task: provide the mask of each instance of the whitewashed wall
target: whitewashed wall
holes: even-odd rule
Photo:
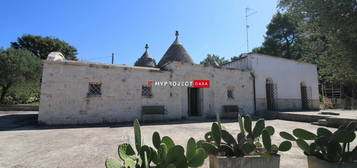
[[[265,82],[266,78],[271,77],[274,82],[278,84],[279,98],[301,98],[300,83],[303,82],[308,86],[313,88],[312,97],[314,99],[318,99],[318,82],[317,69],[315,65],[306,63],[299,62],[281,58],[277,58],[269,56],[265,56],[256,54],[249,57],[252,68],[252,72],[256,75],[256,80],[259,85],[257,85],[257,98],[265,98]]]
[[[266,110],[266,86],[265,86],[267,78],[272,78],[273,82],[277,84],[278,94],[278,102],[279,110],[297,110],[301,109],[301,93],[300,86],[301,82],[305,83],[307,87],[311,87],[312,108],[317,110],[319,105],[318,84],[318,78],[316,65],[305,63],[299,62],[292,60],[276,57],[265,55],[252,53],[245,56],[247,57],[238,61],[227,64],[226,66],[233,68],[250,70],[255,76],[257,106],[257,110]]]

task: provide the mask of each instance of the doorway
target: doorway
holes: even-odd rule
[[[301,83],[300,86],[301,90],[300,88],[301,92],[301,99],[302,109],[304,110],[308,110],[309,108],[308,103],[309,105],[308,100],[307,88],[306,85],[303,83]]]
[[[188,88],[188,116],[199,116],[200,112],[200,103],[199,88]]]
[[[271,78],[267,78],[269,79],[266,79],[266,93],[267,109],[269,111],[273,111],[277,110],[275,96],[276,98],[277,90],[276,84],[274,84],[272,79]]]

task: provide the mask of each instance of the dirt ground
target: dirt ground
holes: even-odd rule
[[[102,125],[72,126],[60,126],[52,127],[36,125],[37,112],[19,112],[15,113],[7,112],[0,112],[0,168],[97,168],[104,167],[104,161],[109,156],[118,157],[116,152],[118,144],[125,142],[134,143],[133,130],[130,123],[124,124]],[[171,136],[177,144],[186,146],[186,141],[193,136],[196,140],[203,139],[203,135],[210,129],[211,122],[207,121],[174,121],[149,124],[142,124],[142,132],[145,144],[151,144],[151,136],[154,131],[158,131],[161,136]],[[291,132],[295,128],[303,128],[315,132],[318,126],[312,125],[308,123],[279,120],[268,120],[265,125],[270,125],[275,127],[275,133],[273,137],[273,143],[277,144],[284,140],[278,136],[278,132],[283,131]],[[289,151],[281,154],[281,161],[280,163],[282,168],[302,168],[307,167],[307,159],[294,143],[293,148]],[[238,122],[226,121],[223,126],[232,133],[236,134],[239,130]],[[208,167],[207,159],[204,167]],[[356,141],[352,144],[356,145]]]

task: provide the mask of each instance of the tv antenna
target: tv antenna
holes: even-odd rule
[[[248,17],[253,15],[257,13],[257,11],[255,11],[252,9],[247,7],[246,9],[245,7],[245,11],[246,27],[246,40],[247,50],[247,54],[249,51],[249,30]]]

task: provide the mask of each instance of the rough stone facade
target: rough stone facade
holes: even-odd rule
[[[152,86],[152,97],[142,97],[142,86],[146,86],[148,81],[177,81],[200,80],[210,80],[210,88],[199,88],[200,108],[199,117],[214,117],[217,112],[221,113],[224,105],[238,105],[241,113],[254,114],[253,80],[250,72],[236,69],[207,67],[198,65],[173,62],[166,66],[165,70],[154,68],[130,66],[92,63],[76,61],[44,61],[40,103],[39,122],[47,124],[72,124],[95,123],[120,122],[131,121],[135,119],[141,119],[141,114],[142,106],[147,105],[164,105],[167,111],[164,119],[181,119],[189,117],[188,112],[188,88],[186,87]],[[88,96],[89,86],[90,83],[96,83],[101,84],[101,96]],[[227,88],[233,91],[234,98],[227,98]]]

